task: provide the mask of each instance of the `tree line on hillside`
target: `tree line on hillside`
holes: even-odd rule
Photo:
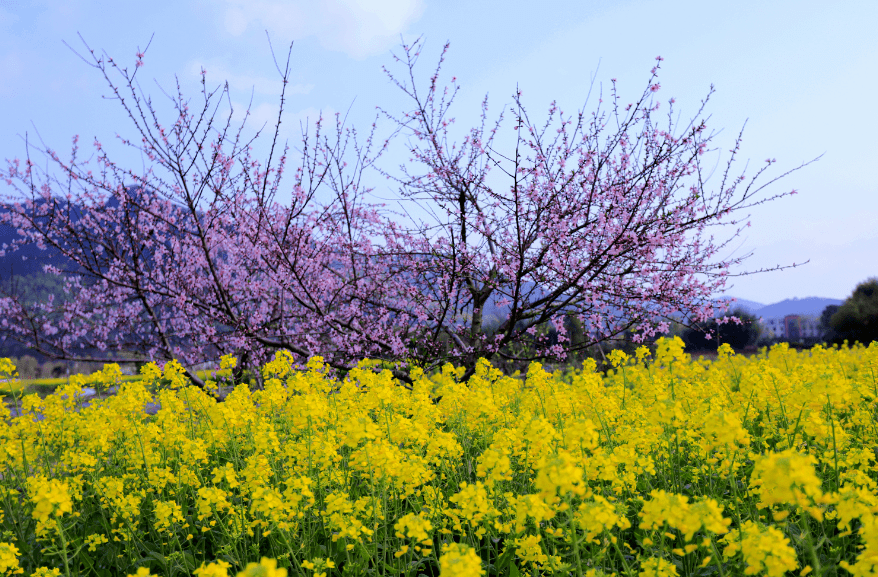
[[[830,343],[857,342],[867,344],[878,340],[878,276],[858,284],[852,294],[840,305],[831,305],[826,307],[821,315],[820,324],[825,332],[825,339]]]
[[[851,295],[840,305],[828,305],[824,309],[819,320],[822,336],[814,338],[812,342],[821,342],[827,344],[841,344],[846,341],[850,344],[857,342],[867,345],[874,341],[878,341],[878,278],[871,278],[857,285]],[[741,309],[737,309],[729,312],[727,316],[681,328],[680,335],[689,351],[707,351],[716,350],[721,343],[727,343],[737,350],[752,348],[762,343],[770,343],[758,317]],[[739,320],[729,322],[732,317]]]
[[[433,71],[422,81],[417,63],[424,47],[420,39],[393,56],[400,72],[386,74],[409,101],[408,110],[379,112],[390,127],[387,139],[379,135],[377,121],[364,137],[337,115],[333,122],[322,118],[302,132],[297,165],[288,171],[289,145],[279,142],[289,70],[283,70],[279,114],[265,165],[252,158],[250,142],[228,117],[219,119],[202,73],[203,106],[192,107],[181,91],[170,99],[176,113],[165,123],[135,80],[144,62],[140,52],[132,71],[89,49],[91,66],[100,72],[135,125],[138,137],[120,141],[140,151],[151,164],[141,173],[119,167],[96,139],[97,171],[80,159],[77,138],[66,163],[52,149],[26,145],[27,158],[9,161],[0,178],[10,189],[0,221],[22,235],[21,245],[57,250],[71,266],[47,265],[43,273],[63,279],[65,298],[30,299],[12,290],[0,296],[3,335],[54,359],[121,360],[132,353],[142,360],[179,360],[195,383],[204,385],[191,366],[225,353],[237,356],[241,369],[256,367],[280,351],[300,361],[319,354],[331,368],[346,372],[366,356],[392,367],[399,380],[410,384],[413,367],[433,371],[449,361],[473,375],[480,357],[498,363],[560,362],[616,341],[647,342],[670,331],[674,322],[707,324],[717,311],[710,297],[725,288],[730,272],[744,257],[721,257],[746,225],[747,209],[795,192],[764,195],[763,189],[791,171],[761,182],[773,159],[750,173],[732,174],[741,141],[740,133],[716,187],[709,190],[703,177],[712,140],[702,108],[681,125],[672,100],[657,101],[659,58],[640,97],[628,104],[620,102],[614,79],[609,95],[599,94],[596,110],[566,114],[553,102],[543,120],[530,116],[518,91],[499,115],[489,120],[487,97],[478,123],[457,133],[451,112],[459,87],[455,77],[444,83],[445,46]],[[394,185],[403,207],[418,207],[424,216],[401,220],[397,212],[375,202],[371,178]],[[401,141],[409,161],[395,170],[379,162],[390,146]],[[59,172],[40,171],[30,154],[42,152]],[[505,311],[495,324],[484,312],[492,306]]]
[[[20,304],[22,310],[45,310],[52,307],[62,308],[71,304],[76,290],[68,290],[66,283],[74,278],[87,287],[91,287],[110,269],[107,263],[93,268],[97,274],[89,274],[89,269],[68,256],[71,247],[35,241],[25,232],[7,224],[0,224],[0,296]],[[0,356],[36,359],[36,363],[48,363],[54,359],[77,360],[72,356],[56,356],[38,346],[32,346],[27,339],[16,338],[13,330],[0,331]],[[107,198],[103,210],[113,210],[120,205],[118,194],[144,202],[150,193],[139,186],[129,186]],[[47,226],[45,215],[51,214],[52,206],[44,199],[37,199],[26,214],[39,226]],[[112,353],[95,345],[81,343],[78,355],[96,359],[110,358]],[[66,209],[70,223],[78,226],[85,207],[70,202]],[[21,318],[32,337],[30,341],[36,340],[41,328],[35,321],[37,316]],[[9,222],[14,218],[12,206],[0,204],[0,223]],[[108,231],[97,231],[94,237],[89,240],[99,246],[110,237],[102,238],[100,234]],[[124,342],[126,338],[117,331],[113,331],[113,338]],[[164,250],[172,250],[171,238],[164,241]],[[144,263],[152,263],[148,253],[140,255]],[[29,366],[34,363],[29,360],[24,363]],[[34,215],[44,214],[42,220]]]

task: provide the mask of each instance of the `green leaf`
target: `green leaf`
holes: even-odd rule
[[[194,556],[191,552],[187,550],[188,551],[184,551],[183,557],[187,570],[194,571],[198,566],[196,560]]]
[[[510,572],[514,568],[515,573],[510,573],[510,575],[519,576],[518,570],[513,562],[514,548],[508,546],[496,560],[496,569],[499,574],[503,574],[507,567],[511,567]]]

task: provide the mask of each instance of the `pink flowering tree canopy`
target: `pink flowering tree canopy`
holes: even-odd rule
[[[433,73],[423,84],[415,73],[423,44],[418,40],[393,58],[403,74],[386,73],[412,104],[403,112],[379,110],[393,135],[378,140],[374,123],[365,139],[337,118],[304,129],[293,168],[289,145],[279,143],[285,91],[265,164],[251,157],[253,140],[242,141],[243,124],[232,128],[232,113],[218,118],[216,106],[229,89],[209,91],[202,71],[202,106],[192,111],[178,81],[172,122],[162,124],[151,100],[134,87],[146,53],[138,50],[133,73],[91,50],[88,63],[100,71],[137,129],[137,139],[118,138],[151,162],[140,172],[113,163],[97,139],[95,163],[80,160],[77,137],[67,162],[46,146],[26,145],[27,158],[8,161],[0,177],[8,188],[0,221],[17,229],[21,241],[60,252],[70,264],[63,268],[48,264],[45,272],[65,278],[65,298],[29,304],[7,289],[0,297],[2,334],[57,359],[129,360],[132,353],[145,360],[178,360],[186,367],[231,353],[253,367],[283,349],[301,361],[318,354],[332,367],[349,370],[365,357],[386,361],[405,382],[414,365],[429,371],[449,361],[473,371],[479,358],[500,361],[564,360],[569,354],[627,335],[639,342],[668,331],[670,321],[699,322],[715,314],[712,296],[726,287],[730,269],[743,259],[721,256],[747,223],[742,211],[796,191],[765,196],[759,180],[774,161],[769,160],[749,178],[731,173],[741,136],[715,189],[706,187],[702,164],[712,139],[700,110],[685,126],[674,125],[673,98],[660,114],[658,61],[639,100],[621,106],[614,79],[608,109],[566,115],[553,103],[542,120],[531,120],[517,92],[511,105],[491,120],[485,98],[479,123],[456,136],[452,110],[458,81],[440,82],[447,44]],[[375,202],[369,178],[395,183],[401,202],[416,208],[406,217]],[[401,142],[409,162],[395,169],[380,164],[387,151]],[[30,154],[41,152],[58,170],[41,172]],[[571,322],[579,328],[579,338],[570,337]],[[286,90],[290,58],[281,77]]]

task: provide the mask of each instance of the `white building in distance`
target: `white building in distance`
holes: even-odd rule
[[[807,338],[818,338],[822,336],[822,331],[817,318],[801,315],[788,315],[784,317],[767,319],[762,319],[763,326],[767,329],[769,336],[778,339],[783,339],[791,341],[798,341]]]

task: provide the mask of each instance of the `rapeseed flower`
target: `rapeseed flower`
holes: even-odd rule
[[[822,498],[821,482],[814,469],[817,459],[810,455],[805,455],[791,449],[776,453],[772,452],[756,459],[750,483],[760,497],[759,507],[787,504],[795,505],[807,511],[818,520],[822,520],[823,512],[813,504]]]
[[[19,566],[19,561],[18,557],[20,553],[17,547],[9,543],[4,542],[0,544],[0,575],[12,575],[24,573],[24,569]]]
[[[789,571],[794,571],[798,566],[795,551],[792,547],[788,538],[775,527],[761,525],[752,521],[745,521],[742,526],[729,532],[723,540],[728,544],[723,551],[723,557],[730,558],[741,552],[745,564],[744,575],[750,575],[764,573],[769,577],[781,577]]]
[[[303,568],[311,570],[313,573],[314,577],[326,577],[327,573],[325,570],[335,568],[335,564],[330,558],[315,558],[311,560],[305,560],[301,563]]]
[[[282,568],[277,568],[277,560],[263,557],[259,563],[249,563],[243,571],[238,573],[236,577],[287,577],[287,570]]]
[[[479,577],[484,574],[482,562],[475,550],[467,545],[458,543],[448,543],[442,546],[442,553],[439,558],[440,574],[443,577]]]
[[[542,537],[538,535],[527,535],[515,539],[514,544],[516,548],[517,556],[527,563],[536,563],[542,566],[548,563],[549,557],[544,553],[540,544]]]
[[[109,538],[105,535],[101,534],[91,534],[86,537],[86,543],[90,552],[95,552],[100,545],[105,544],[109,542]]]
[[[480,456],[478,460],[477,471],[477,476],[481,478],[485,478],[485,485],[489,488],[493,488],[497,482],[510,481],[512,478],[512,468],[509,454],[504,451],[489,447]]]
[[[154,505],[154,515],[155,521],[153,525],[157,531],[169,534],[173,534],[175,525],[183,525],[184,519],[180,505],[174,501],[157,501]]]
[[[546,458],[539,466],[534,484],[544,498],[551,499],[559,496],[562,498],[569,494],[583,496],[586,491],[584,484],[584,470],[577,462],[568,451],[561,451],[557,454]]]
[[[74,510],[68,482],[57,479],[47,479],[43,477],[31,477],[29,491],[31,495],[30,499],[34,507],[32,513],[33,518],[42,523],[47,522],[51,516],[59,517]]]
[[[640,513],[641,521],[640,527],[644,529],[657,529],[665,525],[678,530],[682,533],[685,541],[692,541],[696,532],[703,529],[716,534],[722,534],[728,531],[731,520],[723,517],[721,508],[716,500],[706,497],[700,499],[694,503],[690,503],[687,496],[668,493],[662,490],[654,490],[650,493],[651,499],[645,502],[643,508]]]
[[[409,513],[398,520],[395,525],[396,535],[399,539],[406,538],[411,539],[425,545],[432,543],[432,538],[430,534],[433,528],[432,523],[420,513],[418,514]]]
[[[485,486],[480,482],[473,484],[464,482],[460,484],[460,491],[455,495],[449,498],[450,502],[455,504],[459,507],[459,511],[454,512],[470,522],[468,523],[474,527],[486,520],[494,517],[499,513],[494,506]],[[477,535],[480,536],[484,534],[485,528],[477,529]],[[457,529],[460,530],[459,523]]]
[[[725,410],[716,412],[711,412],[705,415],[703,429],[704,438],[707,452],[719,448],[729,447],[733,449],[740,447],[748,447],[750,443],[750,435],[743,425],[739,416],[733,412]]]
[[[676,566],[661,558],[652,557],[641,561],[641,569],[637,576],[641,577],[674,577],[679,575]]]
[[[228,577],[228,569],[232,566],[223,560],[219,560],[209,564],[204,563],[198,568],[193,571],[196,577]]]
[[[860,551],[856,559],[855,563],[850,563],[845,560],[841,561],[838,565],[856,577],[864,577],[875,574],[878,570],[878,518],[874,513],[860,515],[861,522],[860,537],[863,543]]]
[[[577,525],[586,531],[586,539],[596,543],[596,536],[615,527],[621,530],[629,529],[631,525],[624,513],[623,507],[613,503],[599,495],[594,495],[593,500],[581,503],[576,511],[575,518]]]
[[[71,556],[87,554],[122,575],[134,573],[145,549],[166,555],[169,563],[199,566],[197,577],[240,573],[259,551],[284,551],[284,562],[313,563],[314,577],[332,569],[309,556],[341,552],[348,568],[381,566],[373,539],[397,567],[433,555],[432,543],[446,541],[445,564],[469,557],[474,573],[505,556],[522,571],[663,574],[722,561],[730,573],[780,573],[809,559],[805,548],[794,549],[781,531],[794,531],[804,510],[823,569],[866,575],[878,557],[878,470],[874,375],[878,373],[878,346],[798,351],[779,346],[748,358],[724,348],[716,361],[691,360],[678,342],[659,342],[655,362],[643,347],[633,357],[613,353],[617,366],[603,376],[590,358],[580,368],[551,374],[535,363],[524,379],[504,374],[482,359],[470,381],[463,382],[463,368],[450,366],[435,374],[417,373],[412,390],[400,388],[382,362],[366,362],[339,379],[317,358],[302,370],[291,355],[280,354],[263,369],[264,390],[240,384],[221,402],[186,382],[178,365],[144,366],[142,381],[120,381],[117,394],[82,407],[78,400],[83,387],[103,378],[111,385],[119,376],[113,366],[91,376],[74,378],[54,396],[22,398],[23,417],[0,419],[0,523],[6,540],[26,525],[28,543],[42,543],[9,564],[29,574],[58,564],[63,539]],[[448,549],[448,542],[473,543],[478,539],[481,549]],[[142,410],[156,396],[162,408],[153,416]],[[605,553],[618,547],[629,562],[615,567],[621,557]],[[213,551],[223,562],[198,556]],[[194,559],[176,552],[178,542]]]
[[[332,493],[325,498],[326,508],[322,515],[328,520],[329,525],[334,531],[332,535],[332,541],[347,538],[358,542],[364,538],[370,539],[374,531],[365,525],[364,518],[370,517],[374,511],[374,506],[370,498],[360,498],[353,502],[349,500],[348,495],[341,493]]]

